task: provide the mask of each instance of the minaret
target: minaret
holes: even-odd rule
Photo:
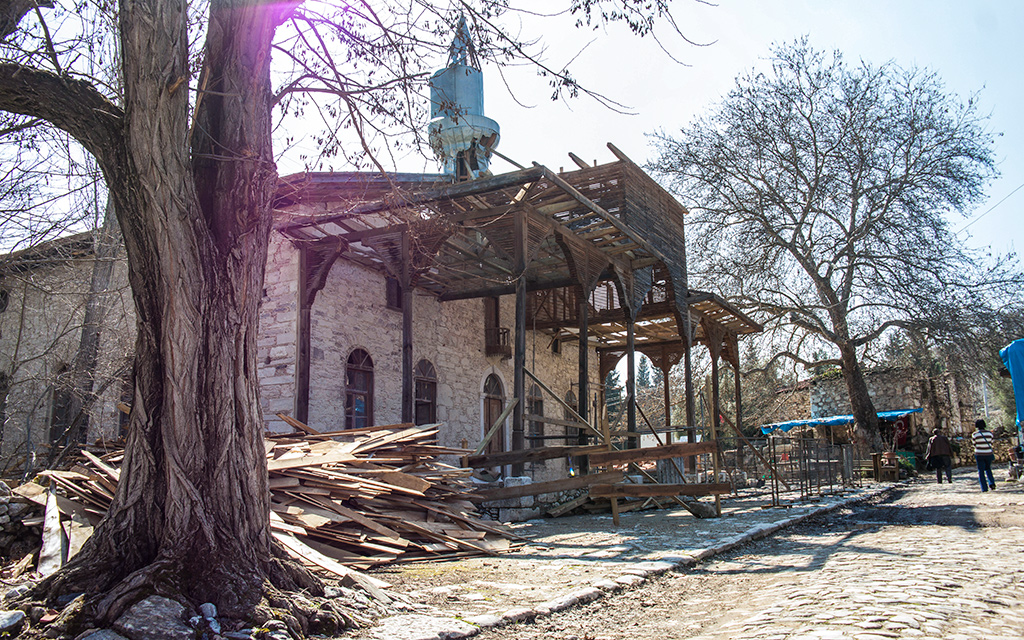
[[[484,115],[483,80],[481,69],[466,21],[462,15],[449,54],[448,65],[430,78],[431,119],[428,128],[428,137],[431,147],[443,164],[443,171],[457,182],[490,176],[489,163],[492,149],[497,145],[499,138],[499,125]]]

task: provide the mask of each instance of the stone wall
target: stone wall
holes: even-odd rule
[[[0,472],[22,466],[26,460],[43,459],[47,457],[55,389],[70,376],[60,374],[74,362],[81,337],[83,316],[94,263],[91,254],[67,257],[56,253],[52,258],[43,257],[29,268],[8,270],[0,279],[0,287],[7,292],[7,306],[0,316],[0,372],[6,376],[8,389],[0,421]],[[130,368],[126,369],[134,346],[134,310],[128,285],[126,265],[122,254],[116,263],[111,288],[100,297],[104,312],[98,361],[94,377],[94,390],[101,394],[89,410],[87,440],[118,437],[121,421],[116,405],[125,391],[124,379],[130,376]]]
[[[0,316],[0,368],[11,381],[4,412],[1,452],[10,460],[33,453],[43,457],[49,441],[54,382],[61,367],[72,363],[81,334],[81,322],[93,261],[88,257],[55,260],[52,264],[4,278],[1,284],[8,292],[8,307]],[[341,428],[344,422],[345,363],[353,348],[365,349],[374,361],[374,419],[376,424],[399,423],[401,415],[401,312],[386,307],[384,276],[345,260],[338,260],[312,307],[310,425],[323,431]],[[492,372],[501,379],[506,398],[512,397],[513,373],[511,360],[485,356],[482,300],[442,302],[419,291],[414,296],[414,361],[429,359],[437,374],[437,420],[445,424],[438,438],[443,446],[475,447],[483,435],[483,384]],[[291,430],[275,414],[294,413],[298,306],[299,251],[276,232],[271,240],[260,314],[257,356],[262,410],[269,430]],[[117,437],[122,421],[116,406],[125,390],[121,380],[111,381],[114,372],[130,358],[134,343],[134,314],[123,258],[115,268],[114,286],[104,298],[108,311],[103,326],[97,388],[106,387],[90,414],[89,439]],[[561,353],[553,353],[548,334],[527,332],[527,367],[563,399],[577,381],[577,342],[562,343]],[[527,470],[538,481],[566,476],[567,466],[565,459],[530,464]],[[500,325],[511,328],[514,324],[514,295],[501,299]],[[543,397],[543,414],[562,419],[564,410],[551,397]],[[598,357],[592,351],[589,358],[592,390],[598,387]],[[546,425],[546,435],[564,434],[566,428]],[[511,442],[511,419],[505,426],[506,442]],[[561,444],[557,439],[539,444]]]
[[[284,433],[291,430],[276,414],[294,414],[297,325],[299,294],[299,251],[278,233],[271,233],[258,328],[257,352],[261,405],[267,430]]]
[[[371,355],[374,368],[374,422],[378,424],[400,423],[402,390],[401,375],[402,312],[386,307],[385,280],[381,274],[344,260],[337,260],[312,308],[309,425],[319,430],[337,430],[344,426],[345,366],[349,354],[358,347]],[[474,448],[483,436],[484,381],[492,372],[500,378],[507,399],[513,396],[513,369],[511,360],[485,354],[483,301],[478,299],[443,302],[418,290],[413,297],[413,362],[425,359],[433,363],[437,376],[437,420],[444,424],[438,440],[445,446]],[[578,379],[578,343],[564,343],[560,354],[552,353],[550,336],[539,332],[527,332],[527,367],[563,399]],[[537,481],[566,476],[566,460],[551,460],[533,464],[528,470]],[[514,327],[514,296],[504,296],[500,303],[500,326]],[[561,418],[564,410],[548,395],[543,400],[544,415]],[[592,352],[589,357],[592,390],[596,388],[598,374],[596,353]],[[545,435],[565,434],[565,428],[547,424]],[[277,366],[294,362],[284,355],[271,361]],[[511,419],[505,426],[506,442],[511,443]],[[274,298],[274,308],[285,309],[286,305]],[[277,379],[263,372],[265,390],[267,378]],[[545,444],[562,444],[552,439]]]

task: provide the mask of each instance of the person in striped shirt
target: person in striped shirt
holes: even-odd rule
[[[983,492],[996,488],[991,466],[994,460],[993,435],[987,428],[985,420],[979,418],[975,424],[976,430],[972,435],[981,489]]]

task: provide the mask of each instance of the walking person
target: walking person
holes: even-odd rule
[[[945,471],[948,483],[952,484],[952,449],[948,438],[941,433],[941,429],[936,427],[927,444],[925,456],[930,467],[936,470],[937,483],[942,484],[942,479],[943,471]]]
[[[987,428],[985,420],[979,418],[975,424],[976,430],[972,435],[974,445],[980,485],[983,492],[996,488],[991,466],[994,461],[993,434]]]

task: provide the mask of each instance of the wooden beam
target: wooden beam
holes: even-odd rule
[[[689,443],[685,442],[667,445],[637,449],[629,449],[618,451],[608,451],[590,454],[589,458],[592,465],[622,464],[636,462],[645,462],[663,459],[714,453],[717,449],[717,444],[712,442]]]
[[[658,258],[663,262],[668,263],[663,254],[652,246],[621,220],[617,219],[604,209],[584,195],[569,183],[542,165],[535,164],[536,168],[542,169],[544,176],[556,184],[574,199],[601,217],[650,254]]]
[[[571,477],[553,481],[482,491],[469,498],[476,502],[485,502],[579,489],[597,484],[613,484],[621,481],[624,477],[623,472],[614,471]]]
[[[713,484],[646,484],[636,485],[624,484],[606,485],[602,484],[590,487],[590,497],[622,498],[629,497],[637,498],[679,496],[702,496],[726,494],[732,492],[732,485],[728,483],[717,483]]]
[[[519,462],[523,463],[564,457],[588,455],[605,450],[604,445],[592,445],[588,446],[560,446],[542,447],[484,455],[463,456],[462,463],[464,467],[481,468],[490,468]]]

